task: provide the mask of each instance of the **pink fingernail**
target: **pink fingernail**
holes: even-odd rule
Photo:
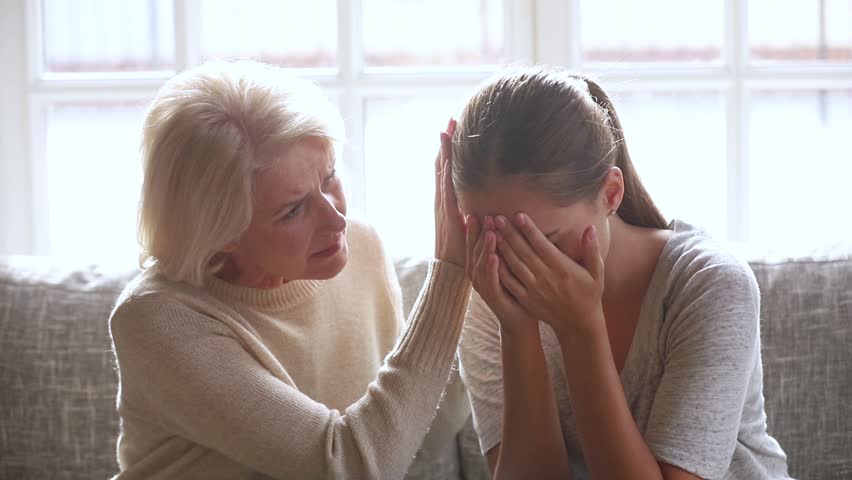
[[[517,215],[516,213],[516,218],[519,225],[525,225],[526,221],[526,216],[522,213],[518,213]]]

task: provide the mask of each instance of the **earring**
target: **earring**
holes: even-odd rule
[[[615,214],[615,210],[610,210],[609,214],[607,215],[610,216],[611,216]]]

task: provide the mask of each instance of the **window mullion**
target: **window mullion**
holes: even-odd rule
[[[0,2],[0,58],[4,59],[4,82],[0,94],[0,145],[0,254],[33,254],[34,219],[32,205],[33,200],[31,162],[31,142],[28,115],[30,72],[28,64],[33,56],[27,48],[28,42],[31,46],[34,23],[31,2],[16,0]]]
[[[532,64],[535,60],[535,0],[503,0],[504,24],[504,35],[506,58],[513,62],[517,61]]]
[[[365,121],[364,100],[357,87],[362,78],[364,69],[364,55],[362,30],[363,6],[362,0],[337,0],[338,16],[338,40],[337,44],[338,72],[338,79],[342,93],[340,97],[340,108],[346,130],[346,142],[344,146],[346,173],[349,179],[349,201],[352,208],[364,211],[366,207],[366,163],[364,155]]]
[[[578,63],[577,47],[579,43],[577,13],[579,9],[579,0],[535,0],[535,7],[534,46],[536,63],[555,66],[559,65],[571,68],[576,68]],[[566,29],[566,22],[572,26]]]
[[[748,19],[748,4],[739,0],[725,0],[725,54],[730,80],[728,88],[726,105],[727,125],[727,192],[728,240],[738,242],[746,241],[749,237],[749,169],[748,146],[748,97],[745,87],[745,77],[748,67],[747,23]]]
[[[200,63],[202,59],[200,51],[201,31],[201,9],[199,0],[174,0],[174,34],[175,56],[175,70],[179,72]]]

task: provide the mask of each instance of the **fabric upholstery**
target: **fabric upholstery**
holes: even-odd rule
[[[115,408],[116,371],[112,361],[106,320],[119,290],[136,273],[134,269],[99,265],[61,264],[54,259],[0,256],[0,478],[52,478],[75,479],[106,478],[116,470],[114,447],[119,425]],[[852,478],[852,374],[852,255],[845,253],[824,257],[801,257],[793,259],[752,260],[751,264],[760,285],[762,298],[762,334],[766,405],[770,430],[788,453],[791,476],[806,479]],[[465,478],[485,478],[488,473],[469,420],[465,429],[452,445],[445,445],[417,459],[408,478],[445,478],[463,474]],[[410,309],[425,277],[425,263],[417,258],[397,261],[405,308]],[[466,393],[455,375],[443,403],[465,400]]]
[[[115,272],[96,266],[53,265],[48,259],[19,257],[0,261],[0,383],[2,390],[0,413],[0,478],[54,478],[77,479],[108,478],[117,470],[115,443],[118,427],[115,398],[117,380],[107,328],[107,320],[117,293],[133,275],[133,271]]]
[[[107,319],[119,292],[138,271],[133,268],[109,267],[56,262],[53,258],[18,257],[0,257],[0,386],[0,478],[28,479],[57,478],[77,479],[108,478],[117,471],[115,442],[119,427],[115,403],[117,378],[108,332]],[[416,457],[406,478],[410,480],[432,480],[453,478],[476,479],[485,478],[485,465],[477,450],[469,448],[471,427],[467,397],[456,367],[422,449]],[[425,278],[426,263],[412,262],[402,272],[405,311],[409,311]],[[447,429],[455,429],[464,424],[466,433],[443,445],[437,439],[448,438]]]
[[[769,430],[781,444],[788,456],[788,466],[791,477],[807,479],[852,479],[852,351],[852,257],[841,258],[803,258],[787,261],[752,261],[751,265],[761,288],[761,324],[763,345],[764,389]]]

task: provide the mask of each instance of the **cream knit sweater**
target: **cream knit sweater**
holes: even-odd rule
[[[348,222],[349,262],[342,272],[328,281],[293,281],[271,290],[242,288],[211,277],[204,289],[169,281],[149,268],[122,291],[109,323],[120,376],[118,403],[122,431],[118,441],[119,479],[202,478],[293,478],[402,479],[430,424],[448,378],[460,334],[470,289],[461,267],[434,260],[407,325],[402,332],[400,292],[394,271],[373,229],[352,221]]]

